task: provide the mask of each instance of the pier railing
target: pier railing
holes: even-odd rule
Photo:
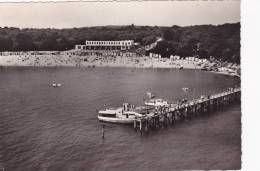
[[[134,128],[142,133],[151,130],[161,127],[166,127],[170,125],[174,125],[177,121],[181,122],[186,120],[190,120],[191,118],[218,110],[230,104],[235,102],[240,101],[241,93],[241,88],[230,88],[225,91],[220,93],[215,94],[201,97],[201,98],[190,100],[184,103],[179,104],[173,103],[166,106],[161,106],[156,108],[155,111],[136,118],[134,122]]]

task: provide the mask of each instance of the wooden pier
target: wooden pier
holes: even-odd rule
[[[173,125],[178,122],[182,122],[188,120],[190,120],[195,117],[200,115],[204,115],[217,110],[222,109],[231,104],[240,101],[241,93],[241,88],[230,88],[223,92],[217,94],[205,96],[200,98],[191,100],[184,103],[178,103],[180,104],[173,103],[168,106],[164,106],[156,107],[154,112],[145,114],[141,117],[137,117],[134,121],[134,129],[138,130],[142,133],[148,132],[152,130]]]

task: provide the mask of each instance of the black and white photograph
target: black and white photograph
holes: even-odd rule
[[[207,1],[203,0],[188,1],[91,1],[29,2],[0,2],[0,171],[133,171],[214,170],[241,170],[242,164],[241,76],[241,31],[240,0]]]

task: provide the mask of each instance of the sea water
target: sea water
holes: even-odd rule
[[[203,95],[221,92],[226,89],[240,84],[240,79],[233,77],[195,70],[161,69],[102,68],[34,68],[0,68],[0,167],[6,171],[20,171],[61,170],[65,171],[78,170],[161,170],[188,169],[239,169],[241,165],[241,113],[240,104],[232,105],[227,108],[203,117],[199,117],[165,129],[155,131],[145,135],[135,132],[132,125],[125,125],[105,124],[105,138],[102,140],[102,125],[97,118],[97,110],[106,107],[121,106],[124,101],[141,106],[148,90],[157,96],[169,101],[177,101],[184,98],[190,99],[199,97]],[[51,86],[53,81],[63,84],[58,89]],[[183,91],[182,87],[187,87],[188,91]]]

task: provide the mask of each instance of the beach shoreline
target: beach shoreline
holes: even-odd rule
[[[146,56],[128,56],[106,55],[73,55],[59,54],[37,55],[31,55],[26,54],[22,55],[0,55],[0,68],[13,67],[46,67],[50,68],[63,67],[85,67],[89,68],[102,67],[109,67],[132,68],[156,68],[179,69],[204,70],[208,72],[212,72],[218,74],[240,77],[240,76],[237,72],[237,68],[225,67],[218,65],[216,67],[216,63],[208,61],[203,62],[199,61],[195,61],[187,60],[187,58],[180,59],[158,58],[154,58]]]

